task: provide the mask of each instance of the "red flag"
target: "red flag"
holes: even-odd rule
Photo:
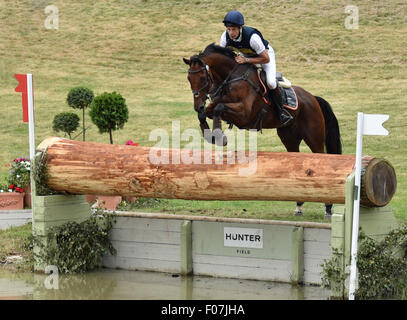
[[[18,85],[15,89],[16,92],[21,92],[22,94],[23,118],[24,123],[29,121],[28,112],[28,104],[27,85],[27,75],[25,74],[14,74],[15,78],[17,79],[19,83]]]

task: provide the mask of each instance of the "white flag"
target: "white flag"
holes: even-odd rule
[[[388,130],[383,127],[383,123],[389,119],[389,115],[379,114],[363,114],[363,135],[387,135],[389,134]]]

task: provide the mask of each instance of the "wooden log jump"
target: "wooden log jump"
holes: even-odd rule
[[[193,150],[184,150],[168,149],[159,151],[153,148],[115,145],[70,140],[61,138],[52,137],[45,139],[36,149],[46,153],[47,178],[45,182],[51,189],[72,194],[88,194],[134,196],[138,197],[191,199],[198,200],[263,200],[335,203],[345,203],[345,181],[354,169],[355,155],[331,155],[327,154],[259,152],[251,163],[239,164],[238,152],[229,153],[217,164],[215,151],[210,153],[208,162],[208,154],[195,155]],[[387,160],[367,156],[363,157],[362,172],[361,204],[367,206],[384,206],[389,203],[395,192],[397,183],[394,168]],[[151,154],[159,155],[168,151],[169,164],[152,163]],[[241,174],[242,170],[251,166],[256,169],[250,174]],[[182,159],[195,159],[187,164]]]

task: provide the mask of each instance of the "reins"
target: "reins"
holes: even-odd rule
[[[217,96],[222,91],[225,86],[231,83],[241,81],[247,81],[254,89],[259,95],[263,96],[263,93],[259,87],[255,85],[255,84],[249,77],[250,73],[254,70],[250,66],[247,71],[241,76],[236,78],[230,79],[236,69],[239,65],[240,64],[236,64],[222,83],[221,83],[213,94],[211,94],[212,98]]]
[[[237,68],[240,64],[236,64],[222,83],[212,92],[210,92],[210,85],[214,82],[208,70],[209,66],[201,59],[199,58],[200,63],[204,66],[199,69],[195,70],[188,69],[188,73],[193,74],[198,73],[205,70],[206,76],[206,83],[201,87],[197,90],[192,90],[193,96],[198,97],[201,91],[209,87],[208,92],[206,95],[206,99],[210,99],[211,101],[220,94],[224,87],[229,84],[234,82],[241,81],[247,81],[254,89],[259,95],[263,96],[263,93],[259,87],[255,85],[255,83],[248,77],[253,70],[250,66],[247,71],[241,76],[236,78],[230,79]]]
[[[250,65],[243,75],[235,78],[232,78],[233,75],[239,65],[240,64],[236,64],[221,84],[212,92],[207,93],[206,99],[209,97],[212,101],[218,96],[223,95],[223,89],[230,84],[234,82],[242,81],[246,81],[250,84],[257,94],[259,94],[264,100],[264,95],[266,91],[261,90],[249,77],[252,71],[257,71]],[[262,131],[262,120],[264,113],[259,112],[254,121],[255,125],[259,122],[259,129],[258,130]],[[195,72],[193,73],[202,71],[204,68],[209,75],[208,67],[204,61],[200,59],[201,63],[205,66],[200,69],[192,71]],[[229,129],[233,128],[233,124],[229,122]],[[199,94],[200,90],[204,89],[206,85],[199,89],[197,93]],[[205,116],[205,111],[201,116]],[[202,124],[201,117],[198,117],[200,120]],[[213,84],[215,82],[211,79]]]

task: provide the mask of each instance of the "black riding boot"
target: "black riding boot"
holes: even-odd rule
[[[285,110],[284,111],[283,105],[281,92],[281,88],[278,84],[277,87],[270,92],[272,101],[273,101],[273,105],[275,106],[278,113],[279,118],[282,124],[285,125],[290,121],[293,119],[293,118],[290,113]]]

